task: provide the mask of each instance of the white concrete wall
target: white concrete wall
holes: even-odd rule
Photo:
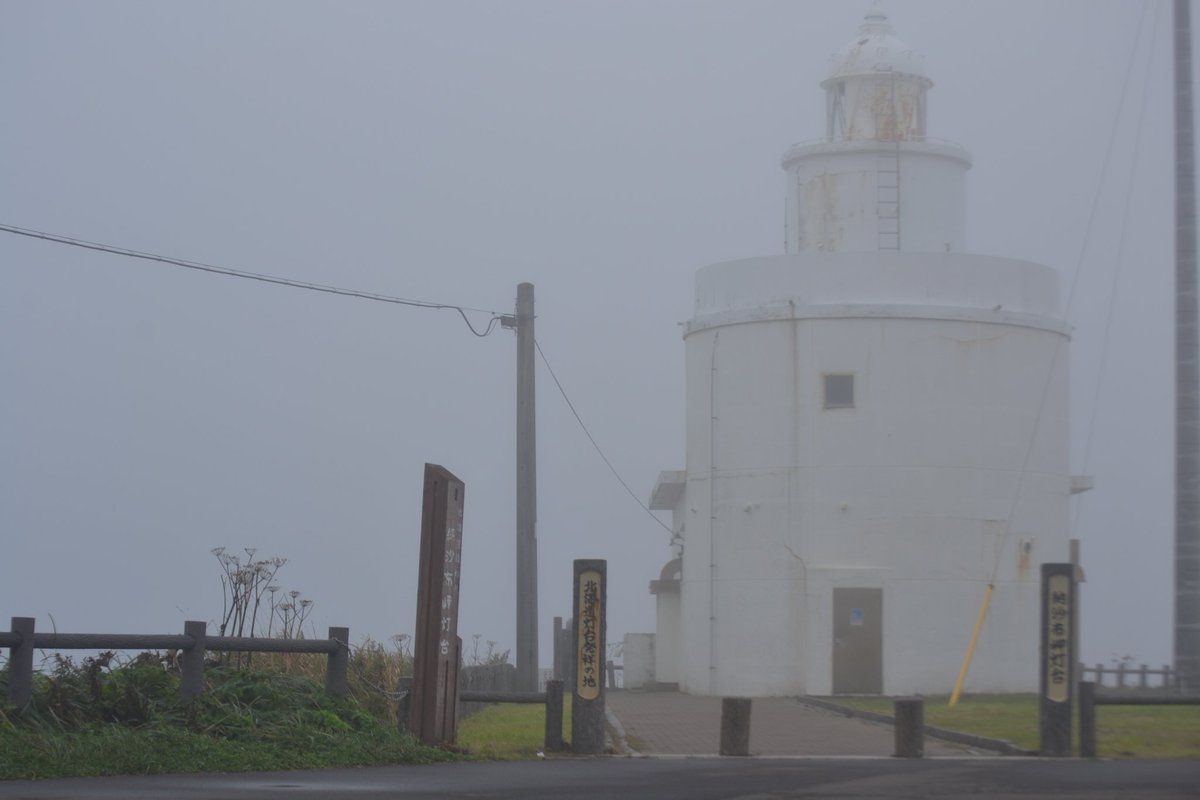
[[[705,267],[696,274],[695,315],[688,324],[687,332],[722,324],[770,319],[811,318],[894,317],[963,319],[1015,324],[1027,321],[1039,327],[1065,329],[1055,317],[1058,301],[1056,272],[1045,266],[1012,259],[952,253],[892,253],[841,253],[759,257],[726,262]]]
[[[788,253],[877,251],[881,246],[880,232],[897,230],[895,221],[880,223],[881,214],[898,216],[898,245],[903,252],[963,252],[966,247],[966,173],[970,166],[969,154],[955,145],[926,142],[864,142],[819,143],[791,148],[782,163],[788,174]],[[886,211],[883,207],[894,198],[896,208]]]
[[[680,593],[665,591],[656,595],[656,635],[654,653],[654,680],[659,683],[679,683],[680,633]]]
[[[623,684],[625,689],[643,689],[655,683],[655,633],[626,633],[623,642]]]
[[[1066,335],[1051,314],[1055,304],[1054,273],[1035,264],[961,255],[929,257],[892,253],[844,257],[777,257],[714,265],[698,274],[697,314],[687,328],[687,489],[680,512],[686,517],[681,596],[680,687],[697,693],[765,695],[831,691],[831,598],[835,586],[882,587],[884,598],[884,692],[946,692],[952,687],[988,578],[998,568],[996,593],[968,686],[974,690],[1030,690],[1036,687],[1037,563],[1066,560],[1069,496]],[[823,409],[823,373],[855,374],[855,409]],[[1033,551],[1020,558],[1022,541]]]

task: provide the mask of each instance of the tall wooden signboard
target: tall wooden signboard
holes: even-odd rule
[[[573,604],[575,620],[575,675],[572,705],[572,751],[582,754],[598,754],[603,752],[604,742],[605,701],[604,685],[606,658],[606,560],[593,560],[574,561],[574,597]]]
[[[427,744],[453,743],[456,739],[457,711],[457,691],[461,646],[457,633],[465,484],[444,468],[433,464],[425,464],[418,588],[418,593],[411,714],[411,728],[415,737]]]
[[[1076,681],[1074,674],[1078,657],[1074,650],[1078,598],[1075,565],[1067,563],[1048,563],[1042,565],[1042,597],[1040,667],[1040,755],[1045,756],[1070,756],[1072,737],[1072,711]]]

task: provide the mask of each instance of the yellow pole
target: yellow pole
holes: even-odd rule
[[[994,586],[988,583],[972,635],[952,694],[949,700],[948,706],[953,708],[958,701],[973,655],[990,602]]]

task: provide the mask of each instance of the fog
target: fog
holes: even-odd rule
[[[690,316],[694,270],[720,260],[782,252],[784,182],[778,159],[790,143],[822,135],[826,59],[853,36],[867,3],[826,0],[563,2],[4,2],[0,6],[0,222],[222,266],[395,296],[511,314],[519,281],[536,285],[538,342],[594,439],[644,502],[659,470],[683,468],[683,349],[678,324]],[[184,619],[216,620],[222,609],[216,546],[288,558],[278,583],[313,600],[312,629],[347,624],[356,642],[414,630],[422,464],[441,463],[466,483],[460,635],[514,646],[515,335],[505,328],[478,339],[455,313],[354,299],[204,273],[0,233],[0,542],[0,614],[71,632],[181,632]],[[1072,506],[1085,569],[1082,656],[1089,663],[1126,655],[1157,665],[1172,657],[1172,217],[1169,4],[1098,0],[896,0],[888,8],[899,35],[924,54],[931,79],[929,132],[969,148],[969,250],[1053,265],[1070,300],[1073,472],[1094,475],[1096,488]],[[667,533],[613,478],[538,363],[538,525],[541,664],[550,664],[550,617],[569,615],[572,559],[609,559],[609,641],[655,626],[649,582],[670,557]],[[493,315],[467,312],[478,329]]]

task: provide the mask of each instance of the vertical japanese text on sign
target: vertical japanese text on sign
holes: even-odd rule
[[[1071,579],[1068,575],[1056,574],[1049,577],[1046,628],[1046,676],[1045,689],[1047,699],[1056,702],[1065,702],[1070,698],[1071,638]]]
[[[414,648],[411,729],[422,742],[429,744],[452,743],[456,736],[456,708],[460,641],[457,635],[465,490],[464,484],[445,468],[434,464],[425,464],[418,585],[417,620]]]
[[[602,579],[600,574],[593,570],[587,570],[579,574],[579,616],[577,631],[579,639],[577,677],[577,692],[580,697],[591,700],[599,696],[604,673],[604,655],[600,650],[600,636],[602,600],[601,593]]]

